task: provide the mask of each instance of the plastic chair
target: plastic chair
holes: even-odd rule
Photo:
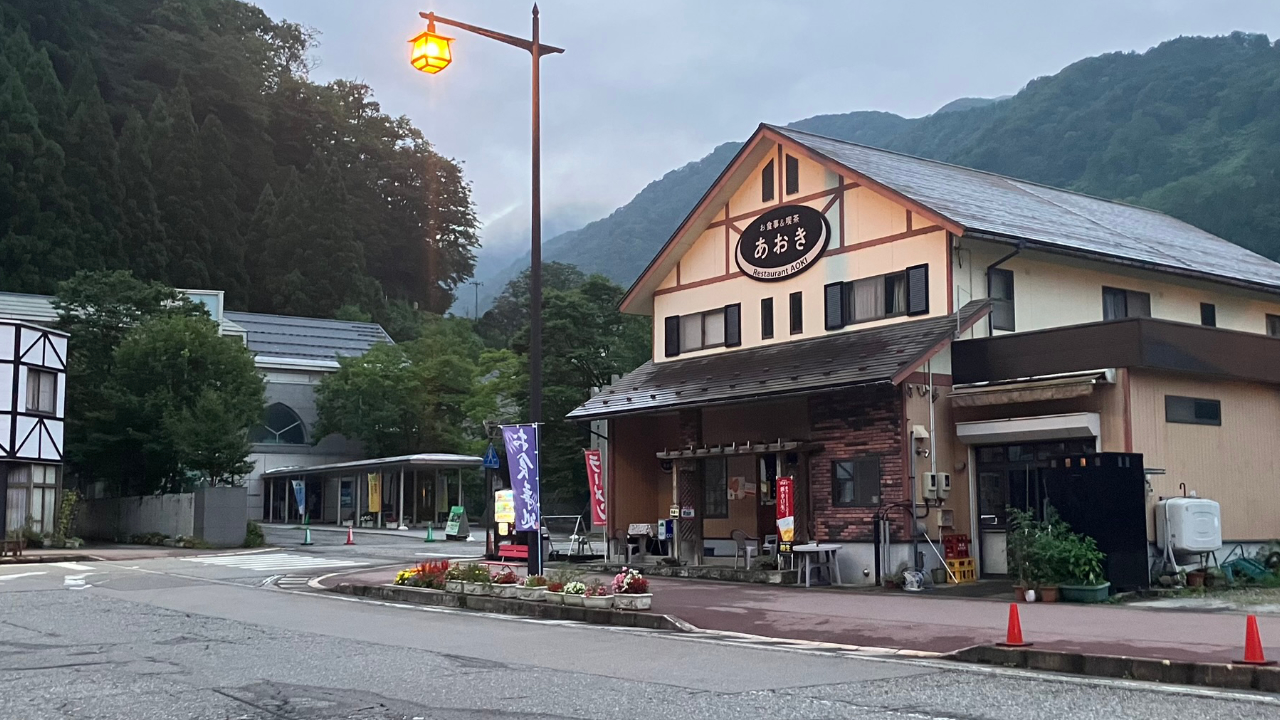
[[[739,558],[743,558],[745,562],[744,569],[750,569],[753,555],[758,554],[758,550],[757,546],[749,545],[748,542],[756,542],[759,538],[751,537],[744,530],[736,529],[731,532],[731,539],[736,543],[735,562],[735,568],[737,567]]]

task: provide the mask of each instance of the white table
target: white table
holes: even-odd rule
[[[792,547],[792,553],[802,561],[802,570],[805,587],[810,587],[811,569],[827,567],[833,585],[841,585],[842,581],[840,576],[836,554],[841,546],[836,544],[822,544],[810,543],[803,545],[796,545]]]

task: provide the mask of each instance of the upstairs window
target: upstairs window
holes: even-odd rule
[[[797,158],[790,155],[785,155],[785,195],[792,195],[799,192],[799,166]]]
[[[282,403],[274,403],[266,408],[263,423],[252,428],[249,433],[249,439],[251,443],[294,445],[301,445],[306,444],[305,430],[302,420],[293,409]]]
[[[1209,327],[1216,327],[1216,305],[1209,303],[1200,303],[1201,325]]]
[[[1151,317],[1151,302],[1149,293],[1107,287],[1103,287],[1103,308],[1104,320],[1114,320],[1128,318],[1136,318]]]
[[[56,411],[57,375],[52,372],[34,369],[29,369],[27,373],[27,411],[34,413],[53,415]]]
[[[765,166],[761,174],[761,196],[762,202],[770,202],[774,200],[775,196],[775,163],[771,159]]]
[[[763,298],[761,301],[761,335],[762,339],[770,339],[774,337],[774,313],[773,298]]]
[[[1166,421],[1170,423],[1193,424],[1217,426],[1221,426],[1221,404],[1219,400],[1185,397],[1166,395],[1165,399],[1166,411]]]
[[[988,295],[992,303],[992,310],[990,316],[992,330],[1015,331],[1014,294],[1014,273],[1010,270],[997,268],[989,271],[988,282]]]
[[[1266,319],[1266,334],[1272,337],[1280,337],[1280,315],[1267,314]]]
[[[918,265],[901,272],[826,285],[825,290],[825,325],[827,330],[838,329],[850,324],[906,315],[916,315],[928,313],[928,265]]]
[[[734,347],[740,345],[740,304],[734,304],[698,313],[694,313],[678,316],[668,316],[664,321],[665,357],[673,357],[685,352],[691,352],[716,347]]]
[[[790,331],[792,335],[803,333],[803,307],[802,292],[795,292],[790,294]]]

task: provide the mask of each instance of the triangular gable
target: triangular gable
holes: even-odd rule
[[[729,198],[749,179],[756,166],[781,148],[787,153],[810,160],[838,175],[852,180],[871,191],[906,208],[957,235],[964,233],[964,227],[954,221],[849,167],[788,138],[771,125],[761,124],[722,172],[630,288],[620,305],[621,311],[639,314],[651,313],[653,293],[675,269],[683,256],[690,250],[703,232],[722,213]]]

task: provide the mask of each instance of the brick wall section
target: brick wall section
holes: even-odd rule
[[[812,512],[817,541],[872,542],[875,507],[834,507],[832,500],[832,461],[879,454],[881,461],[881,503],[884,508],[905,502],[907,498],[903,459],[902,397],[900,388],[886,385],[874,385],[814,395],[809,398],[812,441],[823,445],[823,451],[811,455],[809,468]],[[908,540],[906,510],[894,508],[887,511],[894,543]]]

